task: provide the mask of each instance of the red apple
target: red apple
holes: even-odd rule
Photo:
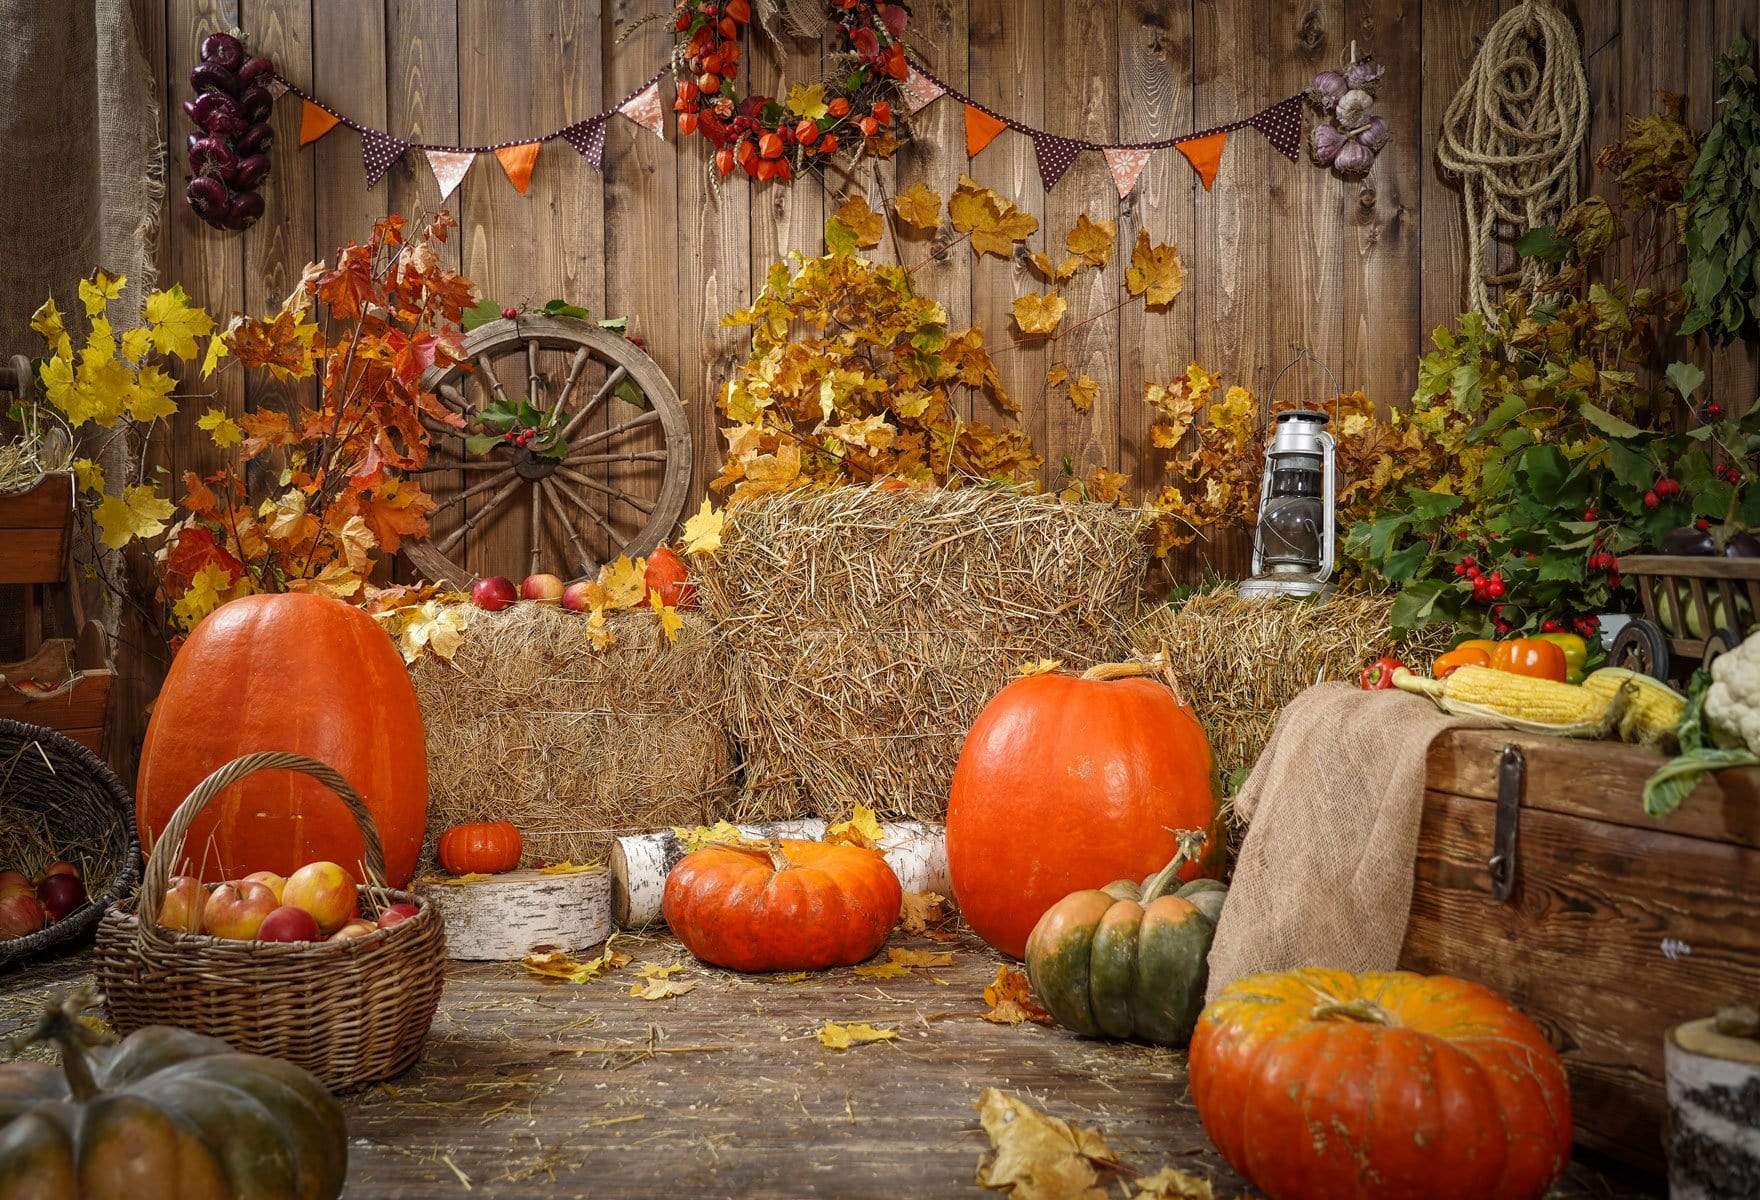
[[[244,877],[245,881],[260,883],[269,888],[274,894],[278,903],[282,902],[286,881],[284,877],[270,871],[264,870],[251,873]]]
[[[273,892],[261,883],[242,881],[222,884],[208,896],[203,915],[203,931],[211,936],[235,940],[253,940],[268,914],[278,907]]]
[[[87,894],[83,883],[76,875],[57,874],[47,876],[37,885],[36,896],[52,920],[60,920],[86,902]]]
[[[34,895],[34,886],[28,876],[22,872],[14,870],[0,871],[0,899],[16,894],[23,894]]]
[[[544,603],[556,603],[562,600],[565,590],[564,582],[557,576],[552,574],[536,574],[527,576],[521,585],[520,594],[522,599]]]
[[[333,862],[319,861],[302,866],[288,878],[282,896],[283,903],[303,909],[315,919],[321,931],[327,934],[340,929],[358,910],[356,887],[353,879],[341,866]]]
[[[480,579],[473,585],[471,593],[472,602],[478,607],[487,611],[499,611],[513,604],[519,596],[515,586],[507,577],[495,576]]]
[[[164,928],[190,933],[198,933],[202,930],[207,898],[207,894],[198,878],[180,875],[171,878],[157,915],[158,924]]]
[[[332,942],[350,940],[366,936],[376,932],[378,927],[373,923],[362,920],[351,920],[327,939]]]
[[[590,594],[595,585],[591,581],[581,580],[568,585],[562,594],[561,605],[568,611],[579,613],[589,612],[593,606]]]
[[[380,914],[377,921],[377,926],[382,929],[387,928],[419,915],[420,910],[416,905],[404,902],[399,902],[391,905]]]
[[[323,936],[316,920],[306,910],[290,905],[282,905],[272,910],[263,920],[257,932],[257,940],[267,942],[310,942],[320,940]]]
[[[44,871],[39,879],[45,879],[52,876],[61,874],[70,875],[76,878],[80,878],[80,871],[74,864],[64,861],[57,861],[49,865]]]
[[[46,924],[47,914],[34,894],[15,892],[0,898],[0,941],[25,936],[40,930]]]

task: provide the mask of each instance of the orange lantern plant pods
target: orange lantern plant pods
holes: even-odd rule
[[[1308,1200],[1320,1196],[1375,1200],[1420,1196],[1433,1200],[1539,1200],[1565,1169],[1571,1152],[1569,1091],[1561,1061],[1533,1022],[1488,988],[1456,978],[1304,968],[1250,976],[1228,986],[1200,1017],[1189,1050],[1189,1084],[1207,1133],[1229,1162],[1272,1200]]]
[[[1181,881],[1216,873],[1219,813],[1210,748],[1196,717],[1149,663],[1099,665],[1078,676],[1054,671],[1013,680],[994,697],[973,724],[955,770],[946,820],[947,851],[952,888],[968,923],[992,946],[1019,959],[1024,954],[1029,934],[1046,909],[1073,892],[1155,873],[1179,851],[1178,830],[1197,829],[1206,834],[1204,857],[1179,871]]]

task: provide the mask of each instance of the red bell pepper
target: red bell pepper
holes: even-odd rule
[[[1391,656],[1383,656],[1376,659],[1363,669],[1360,676],[1360,686],[1366,690],[1393,690],[1393,676],[1395,670],[1403,668],[1404,664],[1399,660]]]

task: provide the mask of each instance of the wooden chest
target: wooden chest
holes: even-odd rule
[[[1444,734],[1431,747],[1411,915],[1400,964],[1408,969],[1474,979],[1500,991],[1540,1023],[1568,1066],[1578,1141],[1643,1167],[1661,1168],[1664,1112],[1664,1035],[1671,1026],[1760,995],[1760,770],[1728,771],[1702,785],[1670,819],[1654,820],[1642,813],[1640,786],[1661,759],[1633,748],[1475,729]],[[1499,886],[1498,848],[1510,868]],[[1500,773],[1506,775],[1509,800],[1500,804]]]

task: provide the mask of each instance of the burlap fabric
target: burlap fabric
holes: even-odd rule
[[[1208,999],[1229,983],[1251,973],[1315,965],[1362,971],[1394,969],[1408,920],[1429,744],[1446,729],[1492,724],[1445,715],[1426,699],[1395,692],[1369,692],[1335,681],[1304,690],[1282,712],[1266,746],[1234,803],[1248,826],[1209,958]]]

